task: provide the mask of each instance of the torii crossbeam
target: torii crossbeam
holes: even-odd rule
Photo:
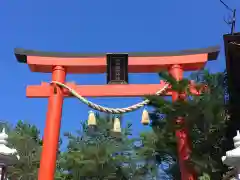
[[[42,52],[20,49],[15,49],[15,55],[19,63],[27,63],[32,72],[52,73],[52,81],[56,81],[62,83],[67,84],[82,95],[86,97],[130,97],[143,96],[147,94],[153,94],[165,85],[163,81],[160,81],[160,84],[143,84],[115,85],[111,84],[105,85],[77,85],[73,83],[65,82],[66,73],[85,74],[105,73],[107,69],[107,65],[105,53],[99,54],[83,54],[46,52]],[[168,70],[171,75],[177,80],[182,80],[184,71],[193,71],[202,69],[208,60],[216,60],[219,53],[219,46],[202,49],[189,50],[167,53],[152,52],[146,53],[128,53],[129,58],[128,63],[128,72],[133,73],[157,73],[162,70]],[[44,131],[43,147],[40,165],[38,180],[53,180],[55,171],[56,161],[61,120],[62,106],[64,97],[71,97],[70,93],[53,84],[43,83],[40,85],[27,86],[27,97],[34,98],[49,98],[45,130]],[[188,159],[189,151],[188,137],[186,129],[176,131],[176,135],[178,142],[178,150],[181,174],[182,180],[187,180],[194,179],[194,174],[185,166],[184,161]],[[178,94],[169,89],[165,94],[171,96],[174,101],[178,98]],[[193,87],[192,92],[196,91]]]

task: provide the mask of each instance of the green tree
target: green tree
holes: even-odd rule
[[[191,78],[194,80],[198,89],[206,84],[208,88],[202,91],[201,95],[198,96],[191,93],[188,87],[189,79],[184,79],[179,82],[175,81],[171,76],[165,73],[159,74],[172,85],[173,90],[179,92],[179,94],[185,92],[187,101],[183,101],[180,99],[175,102],[158,96],[150,96],[146,97],[152,102],[148,105],[153,106],[154,110],[150,115],[152,120],[151,126],[153,130],[150,134],[146,133],[142,136],[144,146],[141,151],[145,153],[146,158],[150,158],[160,164],[163,162],[167,162],[170,166],[166,171],[172,178],[177,180],[180,177],[177,159],[175,132],[176,129],[181,128],[175,121],[176,117],[182,116],[185,120],[185,125],[188,129],[191,142],[191,147],[192,151],[190,159],[187,163],[196,172],[199,177],[204,174],[209,176],[212,179],[222,179],[222,173],[226,171],[226,167],[221,163],[221,156],[225,153],[222,147],[225,137],[225,133],[227,116],[225,106],[225,78],[224,73],[219,73],[211,74],[205,70],[197,73],[192,74]],[[145,138],[147,137],[152,137],[149,139]]]
[[[41,137],[40,139],[39,135],[39,131],[36,126],[31,125],[22,121],[18,121],[18,122],[15,127],[13,127],[7,124],[1,124],[1,127],[5,127],[7,129],[9,137],[8,140],[8,146],[15,148],[18,152],[19,157],[20,155],[20,160],[16,161],[16,164],[13,165],[8,168],[8,176],[10,179],[23,180],[36,180],[37,178],[37,172],[39,165],[40,159],[40,155],[42,143]]]
[[[68,144],[67,151],[61,154],[59,158],[59,163],[65,173],[65,179],[77,180],[81,179],[86,180],[93,179],[100,180],[104,179],[113,180],[121,180],[136,179],[141,180],[140,175],[144,171],[141,171],[143,167],[139,167],[137,163],[137,157],[134,152],[133,149],[134,146],[133,139],[128,139],[131,134],[131,124],[127,124],[122,130],[121,134],[117,134],[112,132],[113,124],[113,118],[109,116],[102,116],[96,115],[97,122],[97,126],[95,131],[90,131],[85,122],[81,124],[81,128],[77,130],[75,136],[71,133],[66,133],[65,135],[68,139]]]

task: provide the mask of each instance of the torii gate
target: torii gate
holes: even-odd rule
[[[155,94],[158,90],[163,89],[167,84],[160,80],[160,84],[119,84],[97,85],[77,85],[73,83],[65,82],[66,73],[85,74],[105,73],[107,69],[106,54],[81,54],[49,52],[42,52],[20,49],[15,49],[15,55],[19,63],[27,63],[32,72],[52,73],[52,81],[58,82],[67,85],[73,89],[78,93],[85,97],[137,97],[149,94]],[[165,53],[160,52],[138,53],[128,53],[129,58],[128,63],[128,72],[133,73],[156,73],[162,70],[166,70],[177,80],[182,80],[184,71],[193,71],[202,69],[208,60],[216,60],[219,53],[219,46],[201,49],[187,50],[177,52]],[[48,98],[48,107],[45,130],[44,131],[43,146],[39,172],[38,180],[53,180],[54,177],[59,138],[63,100],[66,97],[72,97],[71,93],[55,84],[43,83],[40,85],[32,85],[27,87],[26,94],[28,98]],[[194,173],[189,170],[184,163],[188,158],[190,150],[189,148],[187,131],[184,129],[176,131],[176,135],[178,144],[178,153],[181,175],[181,180],[195,180]],[[176,100],[178,98],[178,94],[169,90],[164,95],[172,96],[172,100]]]

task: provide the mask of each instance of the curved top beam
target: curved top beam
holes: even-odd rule
[[[32,72],[36,72],[51,73],[54,66],[62,66],[66,68],[67,73],[89,74],[100,73],[105,73],[107,68],[107,62],[105,53],[87,53],[89,54],[81,53],[42,52],[29,50],[19,49],[15,49],[15,55],[19,63],[27,63]],[[217,46],[212,47],[199,49],[186,50],[174,52],[132,52],[128,53],[129,58],[128,63],[128,73],[155,73],[165,69],[169,68],[173,65],[177,64],[181,65],[184,70],[187,71],[199,70],[203,68],[205,64],[208,60],[216,60],[219,53],[220,48],[221,47]]]
[[[40,51],[30,50],[19,48],[15,48],[14,51],[16,57],[19,63],[27,63],[27,57],[30,56],[52,57],[56,57],[75,58],[83,58],[98,57],[102,57],[107,56],[105,55],[109,53],[79,53],[59,52],[50,52]],[[210,46],[212,47],[205,48],[193,49],[177,51],[169,52],[130,52],[128,53],[129,57],[153,57],[172,56],[182,56],[189,55],[204,54],[208,54],[208,60],[216,60],[218,55],[220,51],[220,46]],[[117,54],[121,54],[121,52],[116,52]]]

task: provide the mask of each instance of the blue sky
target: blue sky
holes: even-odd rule
[[[169,0],[165,1],[155,0],[118,0],[70,0],[72,1],[54,0],[50,1],[44,0],[39,1],[27,0],[20,1],[0,1],[0,20],[1,24],[0,33],[0,77],[1,81],[0,96],[0,119],[9,121],[14,124],[19,120],[25,120],[38,126],[43,132],[47,107],[47,99],[29,99],[25,97],[25,90],[27,85],[39,84],[43,81],[50,81],[51,74],[31,73],[27,66],[23,64],[18,64],[14,56],[13,49],[17,47],[36,50],[51,51],[76,52],[113,52],[121,51],[125,52],[132,51],[169,51],[196,48],[202,48],[214,45],[219,45],[223,48],[222,34],[229,32],[230,28],[223,22],[223,17],[230,14],[218,0]],[[87,119],[89,108],[76,99],[65,99],[63,111],[62,126],[61,132],[69,131],[73,131],[80,126],[79,121]],[[89,98],[94,102],[111,107],[124,107],[140,101],[142,98]],[[87,75],[68,75],[67,79],[82,84],[104,84],[106,80],[105,74],[99,75]],[[130,83],[159,83],[159,78],[157,74],[130,74]],[[124,120],[129,120],[133,122],[134,135],[145,128],[140,124],[142,108],[141,110],[124,115]],[[208,63],[207,67],[213,72],[224,70],[225,64],[224,54],[222,50],[217,61]],[[240,1],[234,0],[225,0],[231,7],[240,7]],[[237,12],[237,17],[240,17],[240,12]],[[240,22],[238,20],[237,25],[238,27]]]

